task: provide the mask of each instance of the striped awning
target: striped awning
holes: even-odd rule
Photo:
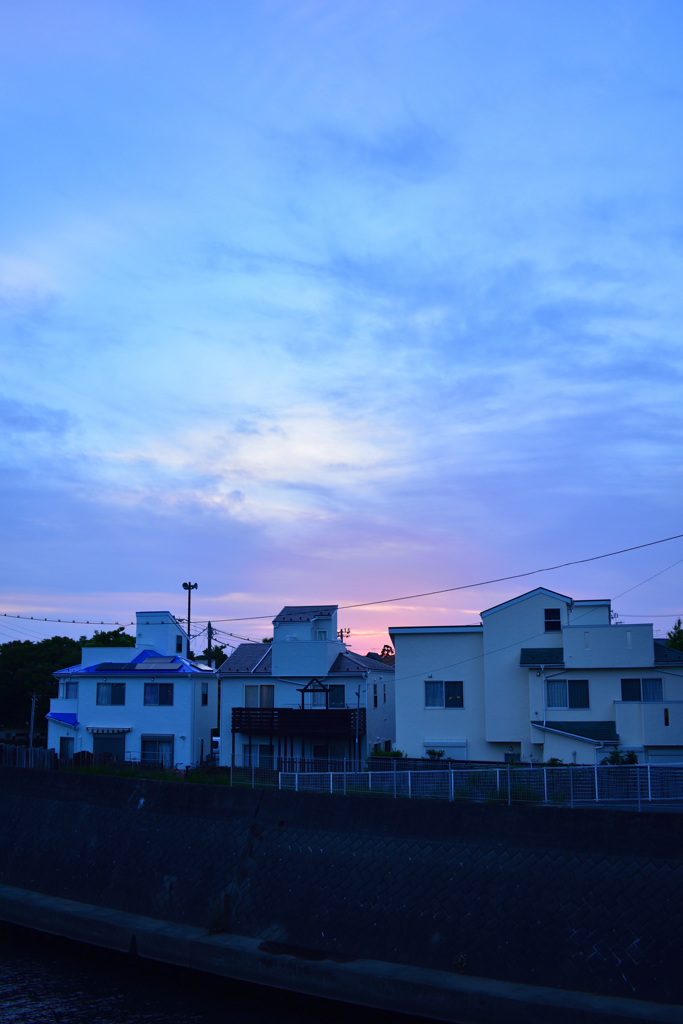
[[[87,726],[86,730],[91,733],[101,735],[121,734],[131,731],[131,727],[99,727]]]

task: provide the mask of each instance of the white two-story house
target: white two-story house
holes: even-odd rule
[[[272,767],[278,764],[299,765],[303,762],[362,762],[370,749],[391,749],[394,738],[393,667],[376,658],[354,654],[338,636],[336,605],[286,606],[273,621],[272,643],[242,643],[219,669],[221,684],[221,763],[239,766]]]
[[[54,672],[59,688],[59,696],[51,701],[48,718],[48,746],[56,749],[60,757],[70,758],[82,752],[90,753],[98,760],[143,762],[183,767],[202,761],[211,754],[211,733],[217,724],[218,681],[213,670],[188,660],[182,653],[188,649],[187,634],[168,610],[136,613],[136,647],[82,647],[82,664]]]
[[[423,757],[430,750],[442,750],[446,757],[463,760],[547,760],[554,756],[567,763],[596,763],[615,747],[636,752],[640,763],[683,762],[683,654],[653,638],[652,624],[614,624],[609,600],[576,600],[541,587],[482,612],[480,625],[399,627],[389,629],[396,655],[396,745],[412,757]]]

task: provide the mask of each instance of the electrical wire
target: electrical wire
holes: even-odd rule
[[[435,590],[390,598],[362,602],[339,606],[339,610],[345,610],[397,603],[403,601],[455,592],[487,586],[495,583],[506,582],[560,569],[604,559],[669,542],[683,538],[683,534],[679,534],[657,540],[594,556],[569,561],[551,566],[482,581]],[[57,622],[67,624],[133,626],[136,622],[118,622],[70,619],[66,618],[51,619],[38,616],[27,616],[14,613],[1,612],[0,616],[29,620]],[[259,615],[224,618],[207,620],[199,618],[195,622],[226,622],[255,621],[273,619],[274,615]],[[175,621],[183,621],[179,617]]]

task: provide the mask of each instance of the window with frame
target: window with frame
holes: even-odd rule
[[[172,766],[173,762],[173,736],[141,736],[141,762],[160,764],[167,768]]]
[[[663,701],[663,685],[662,678],[621,678],[621,698],[622,702],[659,702]]]
[[[121,706],[125,705],[125,683],[119,683],[101,682],[97,684],[97,690],[96,701],[97,705],[104,705]]]
[[[183,640],[182,635],[176,635],[176,653],[181,655],[183,648]]]
[[[464,707],[463,698],[463,681],[438,681],[426,680],[425,685],[425,708],[460,708]]]
[[[245,687],[245,708],[274,708],[274,684],[263,684],[257,685],[248,683]]]
[[[341,708],[345,707],[345,684],[331,684],[329,688],[329,707]]]
[[[145,683],[144,690],[144,706],[172,706],[174,702],[174,683]]]
[[[64,682],[64,689],[63,694],[64,698],[69,699],[78,699],[78,682],[70,681]]]
[[[201,688],[201,706],[208,706],[209,685],[207,681],[202,681]]]
[[[544,609],[544,628],[545,632],[557,632],[561,631],[561,610],[559,609],[547,608],[549,609]]]
[[[548,679],[546,683],[546,707],[551,708],[589,708],[589,680],[566,680]]]

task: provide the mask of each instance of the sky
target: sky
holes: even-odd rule
[[[192,596],[193,634],[210,619],[230,642],[270,635],[270,620],[286,604],[335,603],[354,651],[381,650],[389,626],[477,622],[480,611],[540,585],[578,599],[610,597],[623,621],[652,621],[659,636],[682,614],[683,262],[683,6],[676,0],[188,0],[0,0],[0,611],[36,619],[0,617],[0,641],[90,633],[80,622],[132,622],[136,610],[164,609],[186,616],[184,581],[199,583]],[[646,544],[650,547],[521,578],[524,573]],[[469,588],[380,605],[373,602],[464,586]]]

